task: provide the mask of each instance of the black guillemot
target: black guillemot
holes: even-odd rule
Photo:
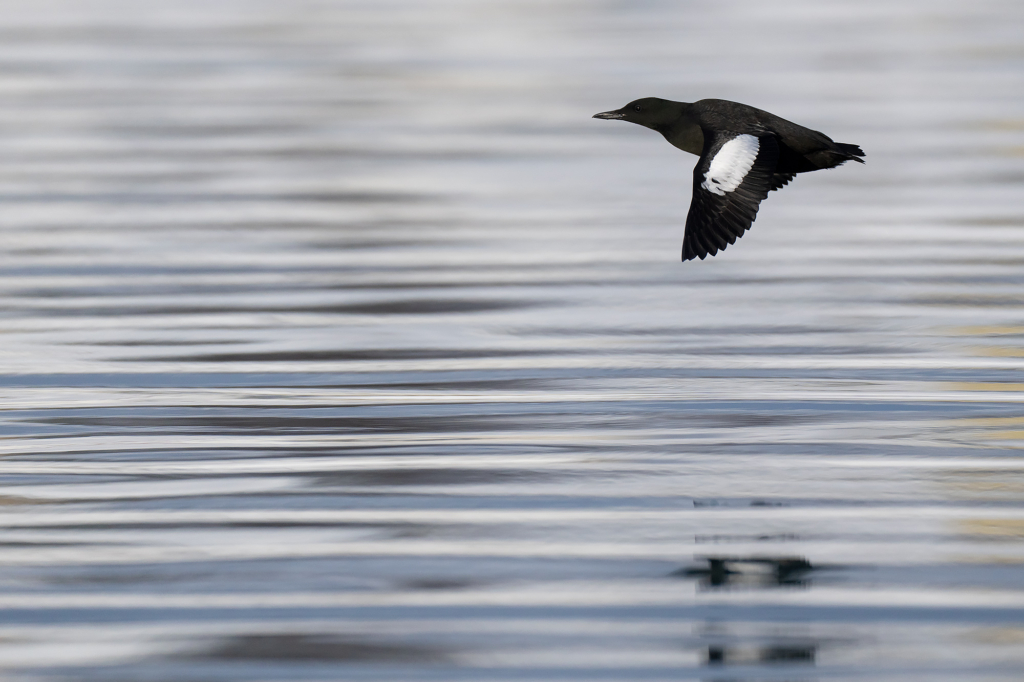
[[[683,261],[715,255],[743,235],[755,219],[760,202],[773,190],[778,190],[800,173],[835,167],[851,160],[863,163],[864,152],[857,145],[837,143],[825,135],[750,106],[725,100],[705,99],[691,104],[655,98],[643,98],[631,102],[620,109],[596,114],[593,118],[622,120],[638,124],[659,132],[676,148],[701,156],[694,170],[693,194],[685,228],[682,252]]]

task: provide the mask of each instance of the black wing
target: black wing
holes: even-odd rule
[[[756,217],[759,204],[773,187],[773,173],[779,157],[778,143],[773,135],[753,136],[727,132],[709,133],[705,130],[705,147],[694,171],[693,195],[687,219],[683,243],[682,256],[683,261],[715,255],[744,234]]]
[[[785,186],[796,177],[796,173],[773,173],[770,189],[772,191],[778,190]]]

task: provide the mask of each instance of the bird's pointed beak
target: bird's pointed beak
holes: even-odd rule
[[[593,118],[611,120],[624,118],[625,114],[618,110],[614,111],[610,111],[599,113],[594,115]]]

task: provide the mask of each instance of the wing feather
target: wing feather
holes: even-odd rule
[[[758,136],[726,132],[705,131],[705,148],[694,170],[693,195],[687,219],[683,242],[682,257],[683,261],[715,255],[744,234],[755,218],[760,203],[783,175],[773,173],[779,158],[779,144],[771,133]]]

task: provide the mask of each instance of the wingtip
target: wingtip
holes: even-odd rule
[[[691,261],[697,259],[703,260],[710,254],[706,253],[700,253],[693,251],[687,251],[684,244],[684,249],[682,253],[681,262],[686,262]],[[709,255],[715,255],[714,253]]]
[[[682,262],[687,262],[695,259],[699,257],[703,260],[703,256],[698,254],[691,246],[688,241],[684,241],[682,251],[682,256],[681,258]]]

